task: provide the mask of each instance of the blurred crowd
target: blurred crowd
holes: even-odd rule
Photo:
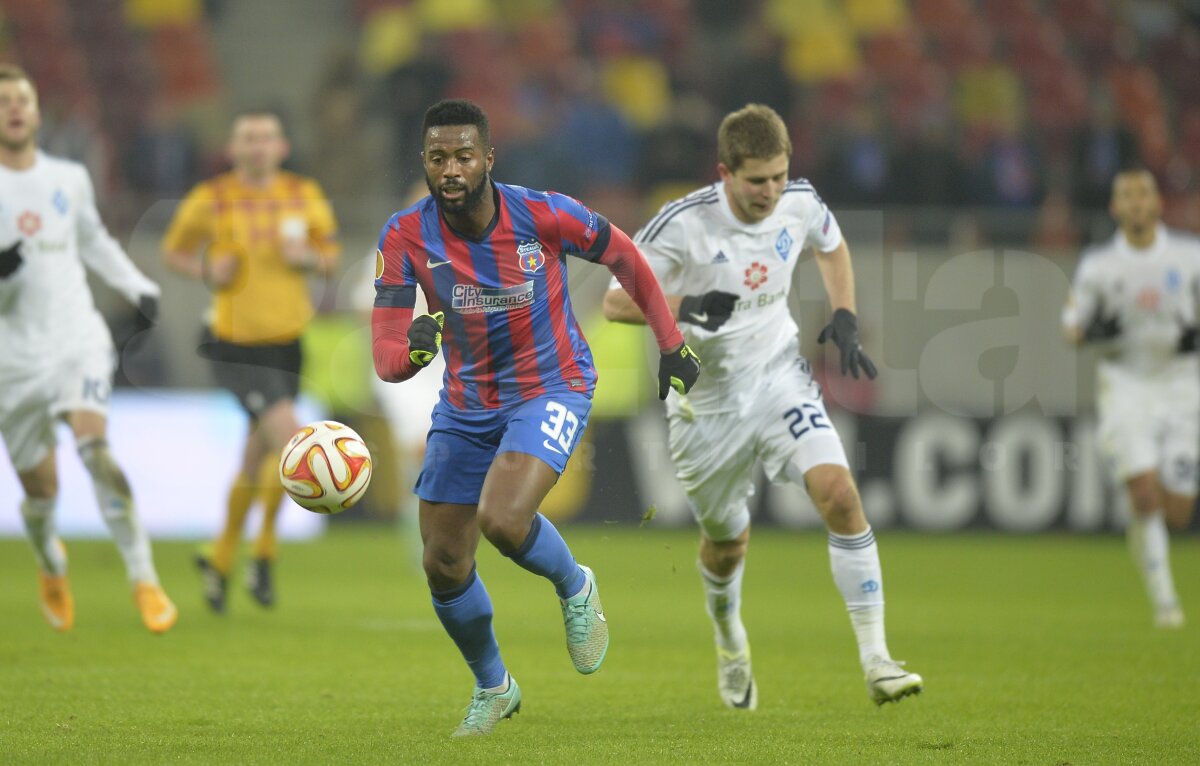
[[[1094,221],[1103,219],[1109,182],[1117,168],[1140,162],[1157,174],[1167,199],[1167,221],[1200,232],[1200,0],[355,0],[347,9],[346,44],[334,48],[323,79],[314,86],[312,112],[289,118],[312,120],[313,142],[296,159],[299,169],[316,174],[335,200],[354,196],[376,165],[379,148],[397,158],[416,158],[421,114],[431,102],[451,94],[480,101],[493,121],[498,178],[537,187],[575,193],[632,229],[660,202],[715,178],[715,128],[723,114],[750,101],[763,102],[783,113],[794,136],[794,174],[810,177],[834,207],[898,207],[912,210],[902,236],[945,238],[941,214],[926,215],[935,225],[921,226],[921,209],[985,210],[1009,233],[1007,239],[1069,249],[1094,235]],[[210,30],[222,23],[222,3],[181,0],[5,0],[8,57],[23,61],[46,93],[45,145],[51,150],[85,159],[115,198],[133,212],[150,199],[174,195],[220,166],[222,132],[213,113],[230,106],[221,102],[220,68],[214,64]],[[107,14],[121,21],[98,23],[103,44],[74,45],[78,60],[60,55],[46,63],[33,51],[50,40],[61,51],[74,30]],[[76,67],[121,98],[98,98],[68,84]],[[400,197],[416,179],[415,159],[389,175],[386,190]],[[373,121],[387,126],[385,147],[360,140],[362,126]],[[48,31],[64,23],[66,39]]]
[[[453,92],[484,102],[495,123],[501,167],[524,183],[606,198],[625,192],[653,204],[714,176],[714,130],[723,114],[753,100],[771,105],[787,118],[796,148],[793,172],[812,178],[831,205],[985,207],[1023,211],[1029,236],[1067,247],[1076,242],[1086,213],[1106,208],[1110,179],[1119,167],[1142,162],[1158,175],[1167,191],[1169,221],[1200,229],[1200,3],[1004,0],[768,0],[735,3],[713,0],[599,2],[527,0],[401,3],[361,0],[358,4],[370,56],[363,60],[386,78],[394,107],[397,150],[413,152],[421,108],[435,98]],[[408,46],[388,45],[403,36]]]

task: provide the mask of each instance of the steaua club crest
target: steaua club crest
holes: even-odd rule
[[[17,224],[20,231],[27,237],[32,237],[39,232],[42,226],[40,215],[32,211],[24,211],[18,218]]]
[[[517,254],[520,267],[525,273],[535,273],[539,271],[545,263],[545,256],[540,242],[535,240],[519,244],[517,248]]]
[[[749,268],[745,269],[745,273],[744,285],[753,290],[757,289],[768,280],[768,270],[766,266],[756,261],[751,264]]]

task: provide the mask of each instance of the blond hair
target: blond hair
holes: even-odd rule
[[[727,115],[722,121],[718,131],[718,160],[732,172],[736,172],[747,159],[767,160],[784,153],[790,157],[792,146],[787,129],[781,117],[771,107],[761,104],[749,104],[740,109]]]

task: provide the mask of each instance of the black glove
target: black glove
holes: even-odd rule
[[[157,321],[159,309],[159,301],[155,296],[149,295],[143,295],[138,300],[136,313],[134,319],[134,325],[135,333],[139,333],[147,330],[154,326]]]
[[[442,328],[444,324],[444,312],[438,312],[432,315],[427,314],[417,317],[409,327],[407,335],[410,349],[409,358],[412,363],[422,368],[429,365],[440,349],[442,338]]]
[[[860,367],[869,379],[875,379],[878,370],[868,356],[863,352],[858,335],[857,318],[851,311],[842,308],[835,311],[831,322],[822,329],[817,341],[823,344],[828,339],[832,340],[839,349],[841,357],[841,374],[845,376],[848,370],[856,380],[859,376]]]
[[[714,290],[701,295],[692,295],[684,296],[679,307],[679,321],[692,323],[710,331],[715,331],[731,317],[738,298],[737,294]]]
[[[1183,326],[1177,348],[1177,353],[1188,353],[1197,351],[1197,326]]]
[[[660,400],[665,400],[670,389],[674,388],[678,394],[686,394],[694,385],[699,375],[701,366],[699,357],[685,344],[671,353],[662,353],[658,375]]]
[[[0,278],[7,278],[17,271],[23,262],[21,251],[23,240],[19,239],[7,247],[0,251]]]
[[[1083,336],[1083,342],[1095,342],[1113,340],[1121,334],[1122,328],[1119,316],[1115,314],[1105,319],[1098,310],[1096,315],[1085,329]]]

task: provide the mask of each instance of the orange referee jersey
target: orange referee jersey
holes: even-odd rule
[[[337,227],[332,209],[319,185],[309,178],[281,170],[269,187],[257,188],[243,184],[233,171],[198,184],[181,203],[162,242],[163,251],[193,251],[206,247],[208,261],[234,257],[240,262],[236,277],[228,287],[215,291],[209,323],[213,334],[220,340],[246,345],[289,343],[300,336],[314,312],[305,274],[289,266],[282,257],[281,246],[285,232],[304,232],[311,247],[326,259],[336,258],[340,249],[334,237]]]

